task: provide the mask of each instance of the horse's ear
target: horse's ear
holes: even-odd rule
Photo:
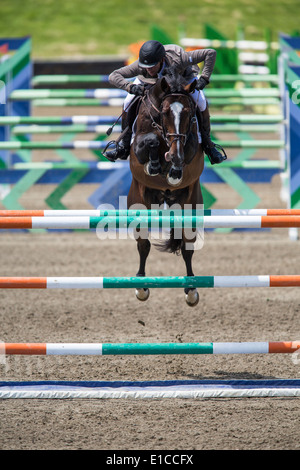
[[[197,84],[197,80],[195,79],[193,82],[185,86],[184,88],[186,92],[191,93],[194,91]]]
[[[170,90],[170,87],[165,77],[162,77],[161,81],[161,85],[162,91],[166,93],[167,92]]]

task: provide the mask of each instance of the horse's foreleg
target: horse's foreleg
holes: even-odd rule
[[[137,273],[137,276],[145,276],[145,269],[146,261],[150,251],[151,245],[150,241],[147,239],[138,238],[137,241],[137,248],[140,256],[140,260],[139,269]]]
[[[160,162],[158,149],[159,147],[159,141],[156,135],[154,134],[149,134],[145,140],[145,144],[148,150],[148,158],[149,160],[144,166],[145,173],[151,176],[155,176],[161,173],[161,164]]]
[[[186,267],[186,272],[187,276],[194,276],[193,270],[192,267],[192,258],[194,253],[194,249],[192,247],[192,243],[189,243],[185,241],[182,245],[181,251]],[[195,306],[198,304],[199,300],[199,296],[198,291],[194,288],[184,288],[186,303],[190,306]]]
[[[151,245],[150,241],[146,237],[145,239],[140,237],[137,240],[137,248],[139,253],[140,259],[139,269],[136,275],[136,276],[140,277],[138,276],[144,277],[145,275],[145,271],[146,261],[150,251]],[[136,295],[137,299],[143,301],[147,300],[150,294],[150,290],[147,288],[137,288],[136,291]]]
[[[171,167],[167,176],[167,180],[170,185],[172,186],[176,186],[180,184],[182,180],[183,176],[183,165],[184,157],[177,147],[174,149],[172,146],[173,150],[173,154],[171,150],[168,153],[168,157],[167,157],[172,163]]]

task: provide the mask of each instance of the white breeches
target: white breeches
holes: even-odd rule
[[[206,108],[207,104],[205,96],[202,90],[193,90],[195,91],[191,93],[192,100],[193,99],[201,112],[203,112]],[[124,110],[126,111],[130,103],[135,96],[136,95],[130,94],[128,93],[124,101]],[[142,82],[137,78],[136,78],[133,83],[136,84],[142,84]],[[190,81],[191,83],[194,79],[194,78]]]

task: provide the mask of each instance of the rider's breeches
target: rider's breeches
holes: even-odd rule
[[[202,90],[194,90],[191,94],[192,99],[194,100],[200,111],[201,112],[202,112],[206,109],[207,103],[205,96]],[[126,111],[130,103],[135,96],[136,95],[130,94],[128,93],[124,101],[124,110]],[[136,84],[142,84],[142,82],[137,78],[136,78],[133,83]],[[194,78],[189,82],[191,83],[195,78]]]

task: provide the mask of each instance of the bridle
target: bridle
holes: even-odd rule
[[[192,109],[194,110],[194,116],[190,119],[188,131],[184,134],[180,133],[171,133],[167,132],[162,122],[161,115],[161,110],[156,107],[152,101],[150,95],[150,89],[148,89],[142,99],[143,102],[151,120],[152,126],[154,128],[158,131],[168,147],[170,148],[175,141],[180,141],[184,147],[186,143],[192,127],[197,121],[195,107],[194,103],[191,98],[188,94],[183,92],[171,93],[166,94],[163,98],[161,104],[161,108],[165,100],[169,97],[179,96],[183,96],[188,98]],[[159,117],[160,122],[157,122],[154,118],[151,112],[151,107],[155,110]],[[150,106],[147,106],[149,102]]]

